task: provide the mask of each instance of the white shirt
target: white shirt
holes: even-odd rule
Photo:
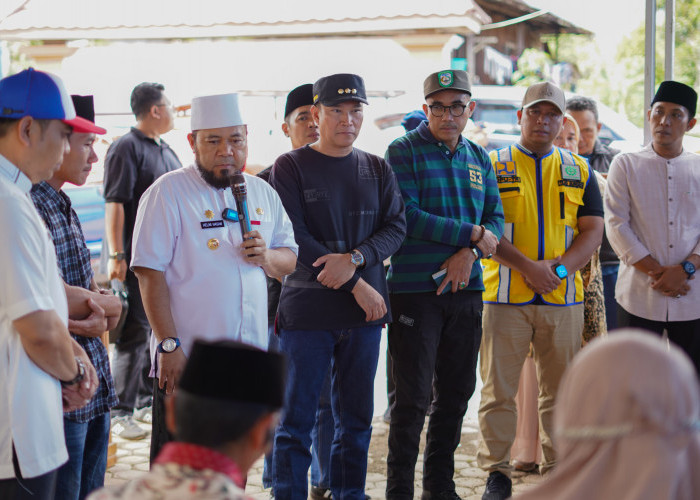
[[[183,351],[187,356],[194,338],[214,340],[231,339],[267,349],[267,285],[264,271],[260,267],[246,262],[239,247],[242,242],[239,224],[223,220],[221,214],[225,208],[237,208],[230,189],[215,189],[204,181],[194,165],[162,175],[142,196],[135,222],[132,267],[144,267],[164,272],[170,295],[170,307],[176,330],[171,336],[179,337]],[[245,174],[248,196],[248,209],[253,229],[260,232],[269,248],[286,247],[297,253],[292,226],[277,194],[264,180]],[[156,338],[152,335],[151,354],[156,353]]]
[[[68,315],[67,304],[63,283],[59,276],[55,250],[52,241],[29,196],[32,181],[0,154],[0,233],[4,241],[0,246],[0,370],[0,480],[15,477],[12,461],[12,446],[14,442],[21,473],[28,478],[39,476],[57,468],[68,460],[65,445],[61,391],[59,382],[31,361],[23,348],[19,334],[13,325],[13,321],[38,310],[55,310],[66,326]]]
[[[632,266],[649,254],[663,266],[679,264],[693,254],[700,254],[700,156],[685,151],[676,158],[666,159],[656,154],[650,145],[639,152],[617,155],[611,164],[604,201],[606,229],[610,243],[620,258],[620,266],[615,294],[617,302],[629,313],[647,319],[657,321],[685,321],[700,318],[700,282],[697,278],[689,282],[690,290],[688,294],[679,298],[668,297],[650,287],[652,278]]]

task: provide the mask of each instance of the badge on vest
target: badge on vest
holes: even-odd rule
[[[581,173],[579,165],[574,165],[562,164],[562,179],[566,181],[581,181]]]
[[[496,172],[497,176],[516,176],[517,172],[516,171],[516,167],[515,162],[511,161],[504,162],[496,162],[495,166],[496,168]]]

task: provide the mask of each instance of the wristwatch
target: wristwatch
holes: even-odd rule
[[[86,371],[85,366],[80,358],[74,357],[77,363],[78,371],[77,375],[71,380],[67,381],[60,380],[61,386],[68,386],[76,384],[80,382],[84,379]]]
[[[691,262],[686,260],[680,263],[683,269],[686,273],[689,279],[693,276],[696,270],[695,265]]]
[[[119,261],[124,260],[125,260],[125,252],[116,252],[109,254],[109,258],[112,259]]]
[[[351,263],[357,268],[361,268],[365,263],[365,259],[363,255],[359,250],[355,249],[350,253],[351,259]]]
[[[568,271],[564,265],[563,264],[560,264],[552,266],[552,268],[555,274],[561,279],[565,279],[568,275]]]
[[[168,337],[158,344],[158,352],[165,353],[171,353],[175,351],[181,344],[179,338]]]

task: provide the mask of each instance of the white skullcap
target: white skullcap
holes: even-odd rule
[[[207,129],[223,128],[232,126],[245,125],[240,113],[237,93],[202,96],[193,98],[191,106],[191,131]]]

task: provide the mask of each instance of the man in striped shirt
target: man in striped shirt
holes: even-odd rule
[[[483,287],[480,259],[494,253],[505,226],[495,175],[486,150],[461,136],[475,105],[471,100],[471,87],[466,71],[446,70],[431,75],[424,81],[425,111],[428,120],[389,146],[385,157],[395,172],[406,207],[407,237],[392,259],[388,278],[393,319],[389,335],[389,348],[393,361],[393,376],[396,387],[396,399],[391,409],[386,499],[413,499],[414,472],[421,432],[428,407],[432,405],[425,450],[422,499],[458,499],[453,478],[455,450],[459,443],[462,420],[476,383],[476,364],[481,338],[482,291]]]

